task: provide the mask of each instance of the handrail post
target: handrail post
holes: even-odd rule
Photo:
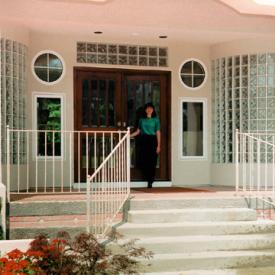
[[[127,156],[127,192],[129,195],[130,191],[130,164],[131,166],[130,161],[131,163],[130,159],[131,155],[130,157],[130,127],[128,127],[127,130],[127,148],[126,152]]]
[[[1,216],[2,222],[3,238],[6,239],[7,237],[7,229],[6,231],[7,226],[6,211],[6,187],[1,181],[0,184],[0,198],[2,198],[1,207]]]
[[[90,202],[91,197],[90,188],[91,181],[90,179],[90,175],[87,176],[86,193],[86,229],[87,233],[90,233],[90,213],[91,215]]]
[[[236,129],[235,134],[235,188],[236,194],[239,190],[239,131],[240,130]]]
[[[6,157],[7,163],[6,162],[7,167],[7,199],[9,204],[10,200],[10,130],[9,125],[6,126],[7,134],[7,159]]]

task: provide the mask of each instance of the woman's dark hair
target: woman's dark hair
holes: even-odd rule
[[[156,117],[157,116],[154,105],[150,102],[149,102],[145,104],[144,109],[144,116],[142,117],[146,118],[147,117],[146,110],[148,107],[154,108],[153,109],[152,117]]]

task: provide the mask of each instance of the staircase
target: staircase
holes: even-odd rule
[[[127,239],[138,238],[137,244],[153,252],[155,256],[150,261],[151,266],[145,266],[148,261],[143,261],[145,273],[154,274],[219,274],[275,274],[275,221],[265,220],[258,220],[256,211],[248,208],[245,198],[217,198],[206,198],[158,198],[132,199],[126,222],[115,229]]]
[[[9,239],[30,239],[40,234],[45,234],[51,237],[56,237],[56,234],[60,231],[66,231],[73,236],[80,232],[86,231],[86,208],[85,195],[73,195],[44,195],[24,198],[19,200],[12,201],[9,206]]]

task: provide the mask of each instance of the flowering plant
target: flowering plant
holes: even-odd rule
[[[12,275],[17,274],[22,275],[26,274],[31,275],[58,274],[62,275],[79,274],[102,274],[114,275],[123,272],[123,274],[137,274],[137,270],[139,266],[136,257],[151,258],[152,252],[146,252],[144,248],[135,247],[135,239],[122,244],[118,244],[120,254],[115,254],[103,244],[99,242],[94,235],[85,233],[78,234],[73,241],[67,232],[59,232],[56,239],[50,240],[45,236],[41,235],[37,237],[31,242],[30,247],[26,252],[22,252],[16,249],[8,253],[0,259],[0,273],[4,275]],[[112,240],[117,243],[117,234]]]

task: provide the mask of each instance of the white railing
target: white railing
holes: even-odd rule
[[[33,193],[59,193],[86,192],[87,175],[92,175],[110,153],[120,141],[122,135],[128,133],[127,131],[75,131],[35,130],[23,130],[9,129],[7,126],[6,149],[6,162],[4,165],[3,182],[7,183],[7,188],[8,200],[10,200],[10,194]]]
[[[88,177],[87,184],[87,231],[99,235],[104,236],[111,228],[112,224],[117,217],[127,199],[128,199],[130,192],[130,130],[128,129],[127,133],[123,136],[111,152],[97,169],[93,175]]]
[[[242,133],[236,130],[235,137],[235,182],[236,192],[247,192],[256,194],[259,193],[275,193],[275,132],[255,133]]]
[[[6,218],[6,188],[4,184],[0,182],[0,195],[1,211],[0,215],[1,217],[0,228],[2,225],[3,237],[5,240],[6,238],[6,225],[7,227]]]

